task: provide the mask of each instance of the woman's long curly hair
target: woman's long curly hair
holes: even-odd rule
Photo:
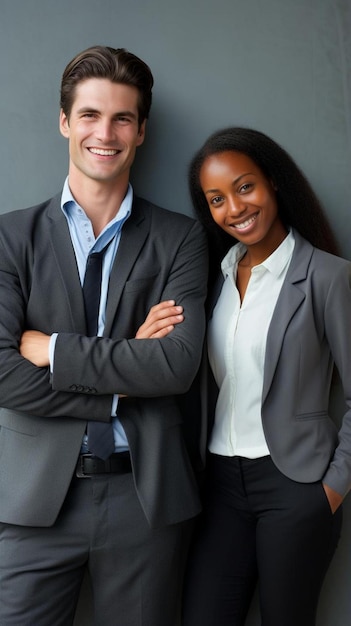
[[[260,169],[267,179],[271,181],[276,189],[276,194],[279,214],[283,223],[294,228],[314,246],[334,254],[339,254],[337,242],[319,201],[306,178],[293,160],[285,150],[274,141],[261,132],[249,128],[229,127],[218,131],[211,135],[194,156],[191,162],[189,170],[189,188],[195,212],[199,220],[206,228],[209,238],[211,265],[213,272],[217,272],[219,263],[230,247],[235,244],[235,239],[226,233],[216,224],[212,218],[207,201],[200,184],[200,174],[204,161],[210,156],[229,151],[241,153],[251,158]]]

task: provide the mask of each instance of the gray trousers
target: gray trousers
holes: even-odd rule
[[[178,626],[183,572],[192,525],[190,521],[159,529],[150,529],[135,492],[132,474],[124,474],[73,480],[63,508],[54,526],[47,528],[22,527],[0,523],[0,626],[70,626],[73,622],[81,584],[86,568],[88,568],[92,584],[95,626]]]

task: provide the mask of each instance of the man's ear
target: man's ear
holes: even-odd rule
[[[68,118],[61,108],[60,110],[59,119],[59,128],[61,133],[65,138],[69,138],[69,122]]]
[[[145,119],[140,126],[139,129],[137,141],[137,146],[139,146],[144,142],[146,129],[146,119]]]

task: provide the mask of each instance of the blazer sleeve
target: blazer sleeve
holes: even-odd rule
[[[207,274],[207,246],[205,234],[199,224],[192,220],[188,220],[181,238],[171,232],[158,232],[158,237],[167,237],[169,247],[176,250],[176,254],[169,253],[172,261],[161,289],[157,290],[157,299],[154,304],[162,300],[173,299],[184,307],[184,321],[176,326],[168,337],[160,339],[130,339],[90,338],[76,334],[60,333],[56,341],[52,385],[55,390],[82,394],[87,386],[93,386],[97,394],[119,393],[132,397],[147,397],[180,394],[188,390],[196,374],[200,361],[205,328],[204,300],[206,296]],[[154,233],[149,238],[152,250]],[[148,309],[142,313],[146,317]]]
[[[323,482],[343,496],[351,489],[351,264],[345,263],[336,271],[325,300],[325,329],[326,337],[342,382],[346,409],[338,435],[338,445],[328,468],[323,478]]]
[[[36,262],[31,244],[33,227],[28,225],[28,219],[25,212],[21,211],[1,216],[0,227],[0,400],[1,407],[41,417],[71,417],[86,420],[88,414],[93,419],[109,420],[111,415],[112,396],[84,396],[78,397],[63,391],[54,391],[50,382],[49,368],[38,368],[20,355],[19,346],[21,336],[27,325],[27,309],[31,288],[33,268]],[[45,250],[46,270],[50,272],[50,282],[54,279],[48,253],[48,242],[44,241]],[[39,311],[46,306],[46,298],[50,298],[45,288],[37,305]],[[51,320],[48,313],[48,325]],[[17,233],[23,233],[20,238]]]

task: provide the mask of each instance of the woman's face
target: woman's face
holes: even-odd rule
[[[226,151],[221,153],[212,155],[205,160],[200,171],[200,183],[207,200],[212,217],[218,226],[235,238],[248,246],[262,244],[274,249],[286,237],[286,230],[279,216],[275,190],[272,182],[266,178],[255,162],[243,153],[231,151]]]

